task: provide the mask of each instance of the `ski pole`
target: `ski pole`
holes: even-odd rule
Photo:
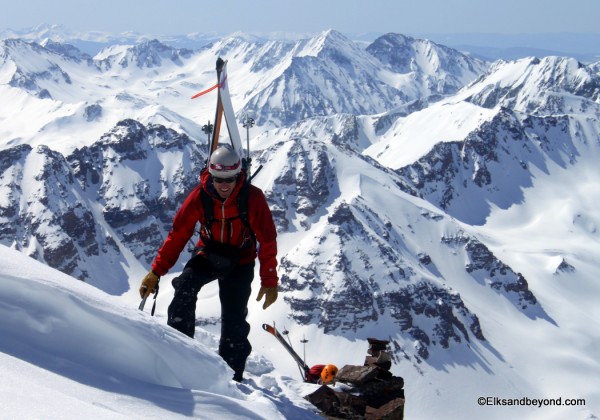
[[[202,131],[206,134],[207,134],[208,139],[207,140],[208,151],[207,158],[205,165],[207,168],[209,162],[211,151],[211,134],[213,130],[213,126],[209,120],[208,123],[204,125],[203,124]]]
[[[303,335],[303,340],[302,338],[301,342],[303,345],[303,353],[304,361],[306,364],[306,344],[308,341],[305,337],[305,335]]]
[[[287,330],[285,326],[282,332],[280,333],[286,337],[289,344],[289,347],[293,349],[292,343],[289,335],[289,331]],[[298,364],[298,368],[300,373],[303,378],[304,381],[306,381],[306,375],[301,366],[297,363]],[[273,326],[275,326],[275,322],[273,322]],[[305,363],[305,357],[304,359],[304,365]]]
[[[247,159],[246,157],[247,165],[247,173],[251,175],[251,159],[250,155],[249,138],[249,129],[255,124],[255,120],[247,115],[243,123],[243,127],[246,128],[247,136]],[[251,181],[252,177],[249,177],[249,182]]]
[[[273,335],[284,347],[296,362],[298,366],[299,370],[304,381],[306,381],[307,376],[310,370],[310,369],[302,359],[295,351],[291,345],[292,344],[288,344],[281,333],[275,328],[275,322],[272,326],[268,324],[263,324],[262,326],[265,331]],[[283,334],[287,335],[286,330]],[[289,342],[289,335],[288,337],[287,337]]]

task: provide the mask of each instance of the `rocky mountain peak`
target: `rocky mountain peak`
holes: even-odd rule
[[[487,68],[489,64],[475,58],[466,55],[454,49],[426,40],[416,39],[400,34],[389,33],[378,38],[367,47],[366,51],[378,59],[387,68],[397,73],[404,74],[413,74],[415,78],[422,80],[427,96],[436,94],[443,95],[454,93],[470,82],[474,80]]]
[[[561,57],[546,57],[541,59],[535,58],[527,58],[508,63],[498,62],[491,66],[487,75],[472,85],[469,89],[475,93],[466,99],[482,107],[491,108],[501,106],[530,113],[551,114],[565,113],[570,109],[586,109],[586,101],[597,102],[600,97],[600,76],[589,66],[584,65],[573,58]],[[572,96],[571,101],[566,103],[565,94]],[[575,98],[578,103],[571,103]]]
[[[55,53],[72,59],[76,61],[86,61],[91,62],[92,58],[91,56],[81,51],[76,47],[70,44],[56,42],[52,40],[47,38],[40,44],[45,48]]]
[[[126,48],[112,51],[108,50],[102,53],[98,65],[103,68],[112,68],[115,64],[122,68],[127,68],[131,66],[142,69],[158,68],[167,64],[173,64],[177,66],[181,66],[184,60],[188,59],[194,54],[190,49],[177,49],[162,43],[156,39],[152,39]]]

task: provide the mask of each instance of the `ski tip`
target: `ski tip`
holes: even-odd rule
[[[216,62],[216,67],[217,71],[221,71],[226,62],[225,60],[224,60],[220,57],[219,56]]]
[[[272,334],[276,334],[277,332],[276,328],[275,327],[265,323],[265,324],[262,325],[263,330]]]

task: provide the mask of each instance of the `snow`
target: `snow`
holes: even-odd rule
[[[398,169],[416,161],[429,152],[435,144],[442,142],[456,141],[464,139],[469,133],[478,127],[484,122],[491,120],[496,113],[497,109],[485,109],[463,101],[457,102],[453,100],[443,100],[417,112],[411,114],[404,118],[400,118],[383,134],[377,137],[373,144],[364,151],[365,155],[370,156],[392,169]]]
[[[165,325],[163,317],[155,317],[97,289],[54,270],[4,246],[0,246],[0,362],[0,384],[1,418],[112,418],[252,418],[318,418],[297,393],[303,386],[293,379],[275,374],[267,361],[260,361],[250,370],[266,372],[259,377],[247,372],[248,383],[240,385],[231,380],[232,372],[213,350],[198,340],[192,340]]]

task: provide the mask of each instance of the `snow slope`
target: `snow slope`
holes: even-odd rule
[[[274,340],[266,339],[257,324],[270,315],[282,321],[284,307],[278,301],[273,312],[268,315],[251,302],[252,341],[255,348],[248,364],[246,384],[238,385],[230,380],[232,372],[215,353],[216,340],[208,329],[197,328],[197,339],[191,340],[166,326],[164,314],[172,292],[166,280],[155,317],[139,311],[122,297],[115,297],[45,266],[16,251],[0,246],[0,369],[1,418],[98,418],[146,418],[301,419],[320,418],[303,398],[317,387],[301,383],[293,362]],[[600,374],[600,366],[592,348],[600,341],[597,310],[591,310],[598,286],[581,284],[591,296],[585,301],[550,301],[551,292],[541,298],[553,321],[541,323],[518,315],[500,302],[468,302],[474,306],[489,305],[483,322],[489,344],[472,343],[479,358],[468,360],[458,353],[432,357],[426,364],[416,365],[404,360],[392,368],[395,374],[405,376],[408,418],[450,418],[593,419],[600,398],[596,380]],[[301,332],[309,338],[307,361],[358,364],[365,354],[365,341],[322,334],[313,326],[293,330],[296,340]],[[478,397],[542,399],[542,404],[558,399],[586,399],[584,406],[478,406]],[[201,311],[204,316],[214,311],[214,290],[209,287],[200,294],[200,306],[213,306]],[[581,296],[582,290],[562,285],[563,292]],[[546,287],[561,287],[559,277]],[[574,319],[589,319],[587,324],[572,324]],[[542,349],[536,358],[531,357],[531,348]]]
[[[269,418],[320,418],[307,409],[310,405],[287,388],[298,386],[293,380],[273,374],[269,362],[261,361],[261,369],[265,372],[260,379],[250,379],[246,385],[238,385],[230,379],[233,373],[214,351],[198,340],[191,340],[165,325],[164,319],[150,316],[93,287],[69,277],[13,250],[0,246],[0,366],[1,419],[30,418],[101,419],[130,418]]]

